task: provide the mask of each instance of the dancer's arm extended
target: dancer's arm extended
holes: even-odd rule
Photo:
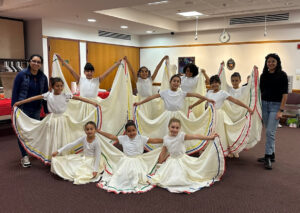
[[[149,138],[147,142],[148,143],[154,144],[163,143],[163,139],[161,138]]]
[[[139,102],[136,102],[132,105],[137,106],[143,104],[152,100],[160,97],[160,94],[154,94],[156,95],[149,96],[145,99]]]
[[[212,140],[219,135],[216,133],[214,133],[208,136],[206,136],[199,134],[190,135],[186,134],[184,139],[187,140],[197,140],[195,139],[204,140]]]
[[[215,101],[199,94],[197,93],[187,93],[187,95],[185,96],[190,97],[195,97],[200,99],[201,101],[202,99],[202,102],[206,100],[207,101],[213,104],[215,103]]]
[[[79,96],[73,96],[72,100],[73,99],[77,100],[91,104],[97,107],[99,106],[99,104],[86,98]]]
[[[232,97],[233,96],[228,96],[227,99],[228,100],[238,105],[247,109],[250,114],[253,114],[254,112],[255,111],[251,110],[252,109],[239,100]]]
[[[75,79],[77,83],[79,82],[80,78],[80,77],[68,63],[66,63],[60,55],[56,53],[56,55],[60,62],[68,69],[71,74]]]
[[[154,81],[155,77],[156,79],[157,74],[163,63],[163,61],[169,59],[169,55],[168,57],[167,55],[163,57],[157,66],[154,72],[151,77],[152,81]]]
[[[104,74],[99,77],[99,82],[100,82],[108,76],[115,68],[121,64],[122,59],[118,60],[117,62],[104,72]]]
[[[102,131],[98,129],[97,132],[105,137],[117,142],[118,143],[119,142],[118,137],[109,133],[105,132]]]
[[[38,96],[34,96],[27,99],[25,99],[21,101],[16,102],[14,105],[14,107],[19,106],[23,104],[38,100],[42,100],[44,98],[43,95],[36,95]]]

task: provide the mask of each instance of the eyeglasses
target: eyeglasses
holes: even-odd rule
[[[42,62],[41,61],[31,60],[32,63],[37,64],[41,64]]]

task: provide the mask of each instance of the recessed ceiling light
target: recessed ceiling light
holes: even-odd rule
[[[166,1],[160,1],[148,3],[148,5],[154,5],[165,4],[169,2],[165,0]]]
[[[191,16],[198,16],[205,15],[201,13],[196,11],[191,11],[187,12],[184,12],[176,13],[182,16],[188,17]]]
[[[127,29],[128,27],[129,26],[122,25],[121,28],[123,29]]]
[[[88,19],[88,22],[96,22],[96,19]]]
[[[146,33],[150,34],[154,32],[155,31],[148,30],[150,31],[146,31]]]

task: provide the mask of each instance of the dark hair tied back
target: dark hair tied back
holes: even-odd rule
[[[132,120],[128,120],[125,126],[125,129],[126,131],[128,127],[133,126],[136,128],[135,122]]]
[[[238,72],[234,72],[231,76],[231,78],[236,77],[238,77],[241,81],[241,77],[239,73]]]
[[[56,84],[54,83],[61,82],[63,84],[64,84],[63,80],[59,77],[51,77],[50,79],[50,83],[52,87]]]
[[[94,68],[92,64],[90,63],[86,63],[85,67],[84,68],[85,71],[94,71]]]
[[[141,67],[140,67],[137,73],[137,77],[140,77],[140,72],[143,70],[141,69],[146,69],[148,73],[148,78],[151,77],[151,72],[147,67],[143,66]]]
[[[210,84],[214,83],[215,82],[221,84],[221,79],[220,81],[219,75],[214,75],[210,77]]]
[[[174,75],[170,78],[170,83],[171,83],[173,79],[177,77],[178,78],[179,78],[181,84],[181,76],[178,74],[176,74]]]

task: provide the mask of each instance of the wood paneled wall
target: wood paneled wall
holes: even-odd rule
[[[49,75],[51,78],[52,74],[52,67],[53,53],[57,53],[62,56],[61,57],[71,65],[75,72],[79,74],[80,76],[80,60],[79,45],[79,41],[73,40],[62,39],[52,38],[48,38],[48,47]],[[74,77],[71,74],[66,68],[64,65],[63,67],[61,63],[60,63],[64,76],[70,88],[70,86],[72,81],[75,81]]]
[[[99,43],[87,42],[87,61],[94,65],[95,71],[95,76],[100,76],[116,62],[120,59],[126,56],[130,62],[135,72],[139,69],[140,55],[140,49],[137,47],[131,47],[118,45],[106,44]],[[100,87],[101,88],[108,90],[111,88],[115,75],[117,68],[101,82]],[[134,83],[133,85],[134,89],[136,86]]]

